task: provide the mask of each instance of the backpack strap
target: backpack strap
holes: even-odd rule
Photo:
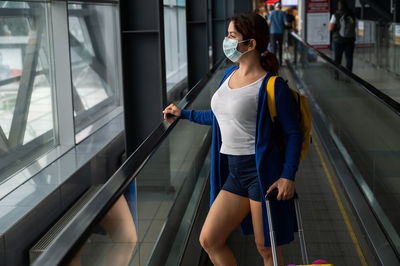
[[[268,108],[270,113],[271,121],[274,122],[275,122],[275,118],[277,115],[275,97],[275,81],[277,77],[278,76],[272,76],[268,79],[267,86],[267,98]]]

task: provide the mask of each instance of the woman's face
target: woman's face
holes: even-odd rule
[[[228,29],[228,33],[227,38],[233,39],[239,41],[237,49],[241,52],[246,52],[248,49],[248,42],[240,43],[240,41],[243,41],[243,37],[242,34],[237,31],[234,25],[234,23],[232,20],[229,24]]]
[[[233,39],[240,41],[242,41],[243,37],[236,29],[234,25],[234,23],[232,20],[229,24],[228,29],[228,33],[227,37]]]

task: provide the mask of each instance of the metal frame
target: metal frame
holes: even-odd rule
[[[112,111],[106,114],[101,118],[92,123],[88,127],[84,128],[78,132],[75,136],[75,140],[76,144],[80,143],[81,142],[89,136],[95,132],[103,126],[108,122],[118,115],[123,112],[123,108],[122,106],[118,106],[118,107],[111,110]]]
[[[227,19],[226,0],[223,1],[219,0],[211,0],[212,18],[212,40],[213,58],[213,62],[217,62],[225,57],[222,47],[222,42],[226,34],[227,26]]]
[[[208,1],[186,1],[186,18],[187,24],[186,28],[187,32],[187,50],[188,72],[188,84],[189,88],[193,87],[208,71],[209,67],[209,50],[208,46],[209,42],[208,31]]]
[[[71,88],[72,78],[70,63],[66,64],[64,62],[70,62],[69,31],[67,2],[55,2],[51,4],[51,10],[52,38],[54,63],[53,67],[55,76],[55,80],[54,84],[56,89],[55,97],[56,119],[55,123],[57,131],[58,140],[59,144],[63,146],[71,147],[75,144],[74,135],[75,137],[73,114],[73,97]]]
[[[167,104],[166,87],[165,58],[163,4],[162,0],[135,1],[129,0],[121,0],[120,4],[121,12],[121,23],[123,66],[124,100],[126,143],[126,150],[128,157],[134,151],[159,124],[162,120],[162,111]]]

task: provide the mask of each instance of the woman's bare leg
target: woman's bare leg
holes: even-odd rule
[[[131,212],[124,196],[121,196],[111,208],[100,223],[101,227],[106,230],[113,242],[112,247],[108,253],[106,265],[128,265],[130,259],[137,242],[137,234],[136,229]],[[85,243],[72,259],[68,266],[82,266],[81,259],[85,245]]]
[[[251,212],[254,231],[255,241],[258,250],[260,254],[263,258],[265,266],[273,266],[272,249],[264,246],[264,236],[262,220],[262,207],[261,202],[250,200],[250,206]],[[278,265],[283,266],[284,265],[280,247],[277,247],[278,259]]]
[[[249,199],[224,190],[221,190],[212,205],[210,209],[200,235],[200,242],[202,246],[208,254],[214,265],[227,265],[232,266],[237,264],[232,252],[226,244],[226,240],[233,230],[239,226],[242,221],[250,211]]]
[[[122,195],[115,203],[113,206],[105,216],[100,223],[101,227],[105,229],[112,241],[112,247],[107,255],[106,261],[106,265],[123,266],[128,265],[137,242],[137,233],[132,214],[129,208],[128,204],[124,195]]]

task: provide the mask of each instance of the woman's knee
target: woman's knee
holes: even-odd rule
[[[200,234],[199,240],[201,245],[205,251],[210,252],[213,250],[218,249],[219,246],[221,246],[221,243],[218,243],[221,241],[217,241],[217,239],[210,234],[206,232],[202,231]]]

